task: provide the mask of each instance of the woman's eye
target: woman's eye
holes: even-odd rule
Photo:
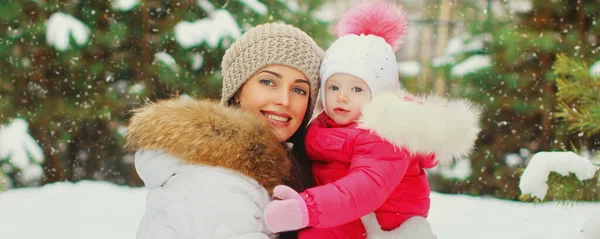
[[[307,93],[306,91],[300,88],[294,88],[292,91],[298,94],[302,95],[306,95]]]
[[[271,80],[262,79],[261,81],[260,79],[260,83],[268,86],[272,86],[275,85],[273,81]]]
[[[362,92],[362,88],[358,87],[354,87],[352,90],[356,92]]]
[[[336,86],[330,86],[329,88],[334,91],[336,91],[340,89]]]

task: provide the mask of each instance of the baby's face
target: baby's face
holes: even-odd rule
[[[337,73],[328,78],[325,87],[325,106],[329,117],[337,123],[337,124],[345,126],[353,123],[360,117],[362,106],[371,101],[371,93],[369,87],[363,79],[355,76],[343,73]]]

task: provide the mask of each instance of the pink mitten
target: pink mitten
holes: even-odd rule
[[[279,185],[274,188],[273,192],[273,196],[282,199],[273,201],[265,208],[265,219],[267,226],[271,231],[276,233],[278,232],[296,230],[308,226],[309,219],[308,210],[306,204],[300,195],[293,189],[287,186]]]

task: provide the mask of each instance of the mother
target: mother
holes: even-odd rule
[[[267,238],[277,236],[268,230],[262,217],[264,209],[270,200],[269,192],[276,184],[285,183],[300,191],[313,185],[305,153],[304,143],[305,129],[315,104],[319,83],[318,75],[323,52],[311,38],[299,29],[285,24],[270,23],[255,27],[246,33],[227,50],[222,62],[223,83],[221,104],[207,100],[181,99],[164,100],[139,108],[131,119],[126,138],[126,147],[136,152],[135,163],[136,169],[149,191],[146,204],[146,212],[139,226],[137,238]]]

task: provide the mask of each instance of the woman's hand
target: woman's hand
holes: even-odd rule
[[[268,227],[272,232],[278,232],[296,230],[308,226],[309,218],[308,212],[306,204],[300,195],[293,189],[287,186],[279,185],[274,188],[273,192],[273,196],[280,199],[272,201],[265,209],[265,220]]]

